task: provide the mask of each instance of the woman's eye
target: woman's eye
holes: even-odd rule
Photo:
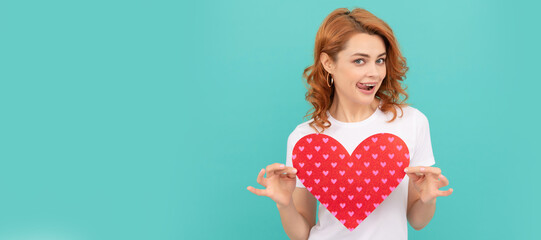
[[[385,58],[381,58],[376,62],[380,63],[384,63],[385,62]],[[362,63],[358,61],[360,61],[364,62],[364,59],[358,59],[353,62],[360,64]]]

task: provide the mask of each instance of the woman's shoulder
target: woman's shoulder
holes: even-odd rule
[[[292,141],[296,141],[304,136],[314,133],[318,133],[309,124],[315,120],[311,119],[310,120],[303,122],[297,125],[290,134],[288,138]]]
[[[413,119],[427,118],[426,117],[422,111],[417,108],[410,105],[406,106],[402,106],[402,107],[395,106],[397,117],[403,116],[401,117],[408,119],[414,118]],[[386,114],[392,116],[392,113],[389,112]]]
[[[303,122],[297,125],[293,131],[292,130],[292,135],[293,133],[297,134],[301,134],[306,135],[306,134],[315,133],[315,131],[310,125],[310,123],[314,121],[314,119],[310,119],[310,120]]]
[[[425,119],[427,118],[425,114],[419,109],[411,106],[408,106],[408,110],[410,111],[413,116],[414,114],[416,118],[419,119]]]

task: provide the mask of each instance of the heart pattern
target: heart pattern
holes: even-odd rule
[[[398,136],[388,133],[380,133],[372,135],[362,141],[350,155],[340,142],[325,134],[315,133],[304,136],[295,144],[292,155],[293,166],[298,170],[297,176],[302,183],[326,209],[337,218],[348,230],[352,231],[371,214],[400,183],[405,176],[404,169],[409,166],[410,161],[408,148],[404,141]]]

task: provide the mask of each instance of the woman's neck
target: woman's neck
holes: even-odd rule
[[[338,101],[334,101],[329,110],[329,111],[333,118],[339,121],[344,122],[359,122],[364,120],[368,118],[376,111],[380,104],[381,100],[376,98],[375,97],[370,104],[366,105],[360,105],[346,106],[346,104],[342,104]],[[333,99],[336,100],[338,99]]]

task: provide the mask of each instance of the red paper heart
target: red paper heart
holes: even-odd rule
[[[315,133],[304,136],[295,144],[292,155],[293,166],[298,170],[297,176],[304,185],[348,230],[353,231],[365,218],[369,216],[384,199],[395,189],[405,176],[404,169],[409,166],[409,153],[406,143],[399,137],[389,133],[381,133],[375,134],[363,140],[356,148],[350,156],[346,149],[336,139],[324,134]]]

